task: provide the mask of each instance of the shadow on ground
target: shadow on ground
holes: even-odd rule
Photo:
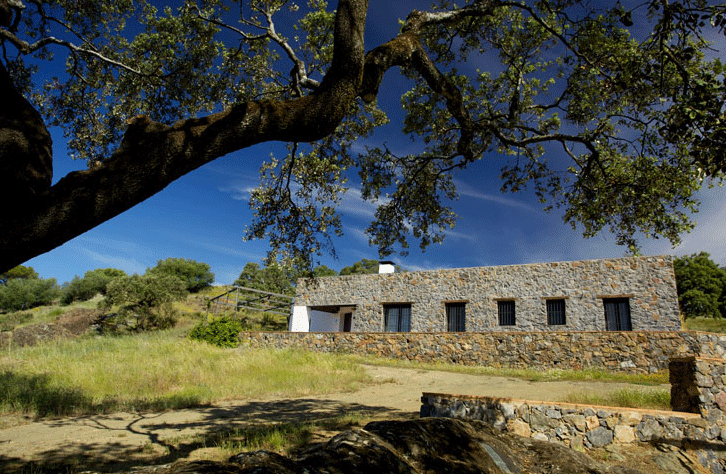
[[[411,413],[397,411],[387,407],[347,404],[336,401],[312,399],[294,399],[263,402],[251,402],[225,407],[203,407],[193,410],[198,416],[192,421],[169,422],[160,420],[164,414],[154,413],[137,414],[125,423],[119,423],[120,419],[110,415],[91,416],[58,420],[48,420],[44,424],[59,428],[82,425],[98,430],[99,442],[69,443],[62,447],[38,453],[33,460],[0,455],[0,472],[11,473],[72,473],[91,470],[101,472],[122,472],[138,466],[168,464],[180,460],[188,459],[190,453],[202,448],[216,447],[232,437],[239,439],[253,436],[272,424],[297,426],[314,423],[328,431],[338,431],[350,428],[350,421],[342,416],[359,414],[367,418],[382,418],[411,417]],[[121,441],[127,436],[146,441],[128,443],[117,441],[103,442],[110,435]]]

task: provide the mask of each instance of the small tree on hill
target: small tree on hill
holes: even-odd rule
[[[51,304],[58,295],[59,289],[55,279],[27,278],[14,278],[7,281],[6,285],[0,285],[0,311],[10,312],[28,309],[39,306]]]
[[[109,284],[103,306],[109,307],[115,305],[120,305],[119,315],[126,317],[136,318],[136,328],[142,330],[172,328],[176,321],[176,313],[172,306],[173,302],[181,299],[187,294],[185,282],[172,275],[147,272],[144,276],[134,275],[129,277],[112,280]]]
[[[107,286],[113,279],[127,277],[128,275],[122,270],[111,268],[97,269],[86,272],[83,278],[76,277],[64,287],[61,299],[61,304],[70,304],[74,301],[88,301],[99,293],[105,295],[107,290]]]
[[[12,279],[35,279],[40,278],[38,274],[32,267],[22,266],[24,265],[19,265],[4,273],[0,274],[0,284],[3,285],[7,284],[8,281]]]
[[[195,293],[210,286],[214,281],[214,275],[210,270],[210,265],[206,263],[196,261],[191,259],[177,258],[168,258],[164,260],[159,260],[156,266],[148,270],[147,273],[154,274],[163,274],[175,276],[184,282],[187,290],[191,293]]]

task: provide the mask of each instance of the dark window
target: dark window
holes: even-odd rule
[[[516,325],[515,306],[515,301],[498,301],[498,308],[499,326],[512,326]]]
[[[447,331],[452,332],[465,332],[465,303],[446,303],[447,327]]]
[[[552,299],[550,300],[546,300],[547,317],[548,325],[566,325],[565,303],[565,299]]]
[[[629,304],[629,298],[604,298],[603,303],[605,311],[606,327],[607,331],[631,331],[632,329]]]
[[[352,321],[352,313],[346,313],[345,315],[344,313],[343,327],[343,331],[345,332],[349,332],[351,331]]]
[[[410,326],[411,304],[399,304],[397,305],[384,305],[384,326],[386,332],[410,332]]]

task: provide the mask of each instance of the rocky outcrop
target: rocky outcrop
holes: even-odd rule
[[[436,418],[425,418],[416,420],[371,422],[363,428],[340,433],[325,443],[310,447],[295,456],[285,457],[275,453],[260,451],[239,454],[222,463],[203,461],[175,464],[163,474],[235,474],[258,473],[290,474],[317,473],[340,474],[355,473],[360,474],[477,473],[500,474],[526,473],[533,474],[557,473],[564,474],[636,474],[640,472],[696,472],[691,470],[639,471],[632,466],[606,464],[562,445],[499,432],[481,422]],[[672,467],[681,464],[674,457]]]
[[[64,337],[68,338],[77,337],[88,332],[97,322],[101,316],[100,310],[84,309],[77,309],[59,316],[54,323],[44,323],[18,328],[11,331],[5,331],[0,334],[0,348],[5,347],[20,347],[34,345],[39,342]]]

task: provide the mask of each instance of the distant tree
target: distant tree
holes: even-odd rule
[[[324,265],[320,265],[313,270],[313,276],[316,277],[334,276],[338,274],[336,271]]]
[[[373,274],[378,273],[378,269],[379,261],[377,260],[363,259],[350,266],[343,267],[340,271],[341,276],[347,275],[360,274]]]
[[[186,282],[175,276],[161,272],[147,272],[146,274],[114,279],[108,284],[106,297],[103,302],[103,306],[108,307],[120,305],[119,314],[125,317],[132,317],[136,319],[136,328],[140,330],[159,329],[165,329],[174,326],[176,313],[171,304],[187,295]]]
[[[61,303],[66,305],[76,301],[86,301],[92,298],[99,293],[105,295],[109,282],[117,278],[127,277],[128,275],[122,270],[111,268],[105,268],[103,269],[97,269],[86,272],[83,278],[77,276],[70,282],[64,286],[61,297]]]
[[[724,316],[723,300],[726,295],[724,291],[726,284],[726,271],[713,262],[707,252],[700,253],[674,259],[674,266],[680,307],[684,317],[688,318],[701,316],[715,318]]]
[[[0,284],[5,285],[9,280],[14,279],[35,279],[40,278],[38,274],[32,267],[22,266],[24,265],[19,265],[4,273],[0,274]]]
[[[0,286],[0,310],[4,312],[18,311],[52,303],[59,293],[59,289],[55,279],[27,278],[13,278],[8,280],[5,285]]]
[[[316,277],[333,276],[337,275],[336,271],[324,265],[317,266],[311,272],[307,271],[300,272],[295,265],[277,262],[274,262],[269,265],[262,267],[258,264],[253,262],[248,262],[245,266],[239,277],[234,283],[236,285],[276,293],[290,295],[294,295],[297,279],[301,277]]]
[[[194,293],[210,286],[214,281],[214,275],[210,270],[209,264],[195,261],[191,259],[177,258],[168,258],[164,260],[159,260],[156,266],[148,270],[147,273],[152,273],[172,275],[177,277],[185,283],[187,291]]]
[[[276,293],[294,295],[294,285],[297,278],[297,272],[292,266],[288,266],[275,262],[262,268],[258,263],[250,262],[245,265],[239,277],[234,283],[236,285]]]

